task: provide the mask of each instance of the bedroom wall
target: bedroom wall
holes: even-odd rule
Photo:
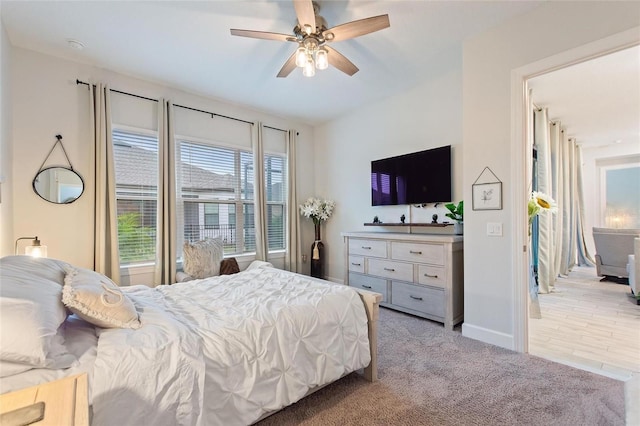
[[[428,70],[421,85],[405,93],[378,102],[316,128],[316,195],[333,199],[337,202],[335,215],[326,224],[322,237],[328,252],[327,276],[331,280],[342,281],[344,273],[342,231],[379,230],[362,226],[376,214],[384,221],[395,221],[403,213],[411,212],[416,221],[430,221],[431,211],[404,207],[370,207],[369,163],[373,159],[449,144],[454,145],[454,200],[466,199],[464,231],[465,243],[465,312],[464,335],[508,348],[514,348],[514,290],[512,260],[523,249],[515,246],[512,218],[515,208],[512,193],[516,185],[525,183],[511,181],[512,172],[517,172],[521,162],[512,162],[511,119],[511,70],[639,25],[640,3],[551,2],[493,29],[466,41],[460,53],[455,49],[433,62],[435,69]],[[503,182],[503,209],[495,211],[473,211],[471,207],[471,187],[485,166],[489,166]],[[486,222],[503,223],[503,237],[486,237]],[[303,221],[303,227],[312,228],[311,223]]]
[[[0,18],[0,82],[2,89],[0,93],[0,257],[13,254],[14,250],[13,228],[12,173],[12,136],[11,113],[12,79],[11,70],[12,48]]]
[[[461,49],[448,51],[432,62],[433,66],[425,74],[425,82],[403,93],[378,102],[316,128],[315,166],[316,184],[316,195],[336,201],[335,214],[326,223],[322,232],[322,237],[328,257],[325,272],[329,280],[343,282],[344,275],[343,240],[340,234],[347,231],[372,231],[383,232],[385,228],[364,227],[362,223],[371,222],[375,215],[383,222],[400,222],[399,217],[404,213],[408,222],[431,222],[432,213],[438,212],[441,222],[446,211],[440,206],[437,210],[432,204],[425,208],[403,206],[371,206],[370,173],[370,164],[373,160],[452,144],[453,199],[459,201],[462,197],[462,59]],[[311,220],[302,220],[302,228],[313,229]],[[310,254],[311,246],[302,249]]]
[[[516,209],[525,208],[514,204],[514,190],[520,185],[524,188],[524,182],[511,181],[511,175],[523,175],[518,169],[522,163],[511,156],[513,147],[512,135],[511,74],[513,70],[580,46],[638,26],[640,22],[640,3],[606,2],[549,2],[542,6],[465,42],[463,52],[463,138],[464,198],[471,199],[471,185],[484,166],[489,166],[503,182],[503,211],[474,211],[466,208],[465,221],[465,322],[462,329],[464,335],[509,348],[514,348],[514,307],[513,258],[522,255],[522,247],[516,247],[515,233],[522,231],[513,229],[512,219]],[[502,238],[486,237],[486,222],[500,222],[504,224]]]
[[[84,64],[77,63],[14,47],[13,54],[13,125],[14,131],[13,164],[21,164],[13,169],[15,199],[13,235],[38,235],[48,247],[50,257],[61,259],[80,266],[91,268],[93,264],[93,211],[92,204],[93,192],[91,146],[91,133],[89,119],[89,93],[86,86],[76,84],[76,79],[87,82],[102,82],[110,84],[111,88],[152,98],[163,97],[179,104],[252,121],[259,120],[270,126],[285,129],[294,128],[299,131],[298,158],[300,170],[312,170],[313,130],[310,126],[237,105],[203,97]],[[55,140],[58,133],[63,135],[63,141],[73,166],[84,179],[86,191],[78,201],[68,205],[56,205],[45,202],[32,191],[31,181]],[[311,196],[314,185],[313,172],[302,174],[298,187],[299,197]],[[130,283],[145,283],[145,276],[130,278]],[[50,162],[63,163],[65,159],[53,154]],[[310,232],[304,245],[311,245]]]

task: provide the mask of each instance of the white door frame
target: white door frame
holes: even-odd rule
[[[511,233],[513,247],[522,249],[514,250],[512,281],[515,285],[514,294],[514,349],[519,352],[528,352],[528,311],[529,293],[528,234],[527,230],[528,220],[526,207],[529,197],[529,188],[531,161],[531,150],[527,149],[527,130],[528,98],[527,80],[531,78],[640,44],[640,26],[549,57],[513,70],[511,74],[511,179],[514,183],[513,188],[514,205],[522,207],[512,209],[512,221],[515,231]]]

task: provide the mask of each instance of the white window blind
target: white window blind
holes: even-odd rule
[[[178,156],[177,172],[178,180],[178,229],[183,229],[182,238],[187,241],[194,241],[209,237],[222,237],[226,254],[237,254],[255,251],[255,229],[253,219],[253,163],[251,153],[245,150],[180,139],[177,144]],[[181,257],[181,249],[177,255]]]
[[[264,156],[264,164],[265,197],[267,204],[267,228],[268,250],[280,250],[285,249],[286,204],[287,196],[286,173],[286,157],[282,155],[270,155],[268,154]]]
[[[113,139],[118,225],[118,239],[120,254],[120,263],[123,265],[155,261],[157,205],[158,169],[158,137],[122,130],[114,129],[112,133]]]

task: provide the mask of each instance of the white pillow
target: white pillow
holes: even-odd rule
[[[46,358],[51,339],[58,327],[48,327],[43,318],[44,312],[39,309],[37,304],[30,300],[0,297],[0,318],[1,332],[0,359],[33,366],[43,366]]]
[[[191,243],[186,241],[183,246],[183,268],[184,272],[196,279],[206,278],[212,276],[219,275],[220,263],[223,258],[224,252],[224,247],[222,239],[218,237],[216,238],[209,238]]]
[[[97,326],[105,328],[129,328],[136,329],[141,326],[138,314],[133,303],[112,280],[101,274],[87,269],[68,267],[62,292],[62,301],[71,311],[83,319]]]
[[[53,336],[40,336],[32,330],[39,330],[40,316],[33,302],[26,300],[0,298],[0,322],[2,326],[2,345],[0,351],[2,355],[0,362],[0,378],[16,374],[35,368],[62,369],[71,367],[77,363],[76,357],[68,352],[61,332],[64,327],[60,327],[57,334]],[[20,318],[19,325],[11,324]],[[47,344],[42,344],[44,339]]]
[[[25,365],[26,369],[52,366],[52,360],[47,357],[52,350],[53,338],[68,314],[61,301],[63,269],[66,263],[50,259],[35,259],[28,256],[11,256],[0,259],[0,360]],[[65,353],[64,348],[55,351]]]

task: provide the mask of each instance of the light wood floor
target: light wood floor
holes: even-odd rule
[[[640,373],[640,308],[631,296],[629,286],[608,282],[600,282],[595,272],[595,268],[583,267],[576,267],[567,278],[560,278],[555,285],[557,292],[539,295],[541,319],[529,319],[529,353],[540,357],[627,381],[634,373],[637,377]]]

